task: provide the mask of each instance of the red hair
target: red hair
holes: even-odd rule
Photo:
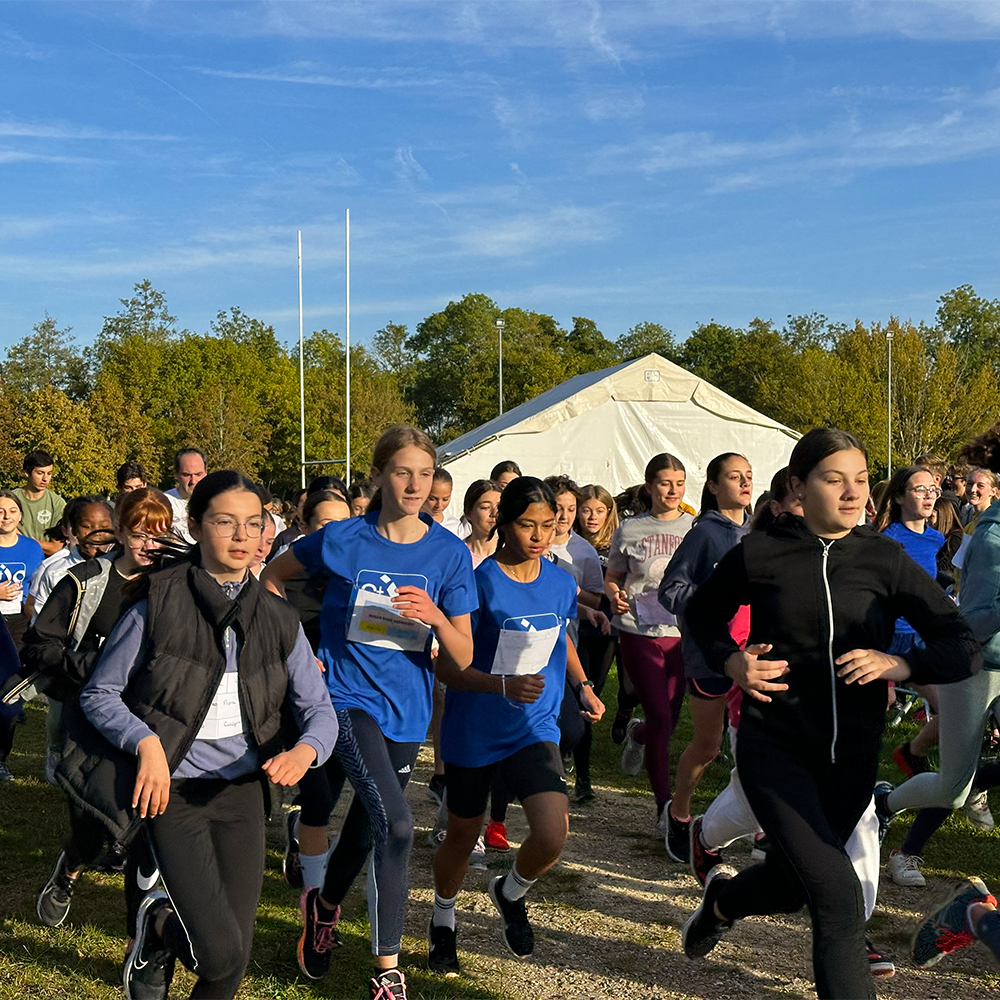
[[[119,530],[132,532],[143,528],[148,534],[159,535],[166,533],[171,527],[173,520],[173,511],[167,498],[160,490],[150,487],[145,487],[127,493],[118,503],[115,510],[115,521]]]

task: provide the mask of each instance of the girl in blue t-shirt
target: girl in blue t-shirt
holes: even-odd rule
[[[936,581],[937,575],[937,555],[945,543],[944,536],[928,523],[934,511],[934,504],[942,492],[935,484],[933,475],[922,466],[907,466],[897,471],[890,480],[880,502],[874,525],[877,530],[899,542],[910,557]],[[918,638],[915,629],[904,619],[900,618],[896,623],[896,631],[888,654],[905,656],[913,647]]]
[[[503,939],[516,958],[532,954],[534,941],[524,901],[526,892],[558,859],[568,833],[568,797],[559,746],[559,712],[567,676],[575,691],[585,720],[596,723],[605,712],[566,632],[567,623],[576,618],[576,583],[570,574],[543,558],[555,532],[556,503],[551,490],[539,479],[519,476],[506,487],[499,500],[496,527],[498,542],[496,553],[482,562],[475,575],[479,606],[472,616],[474,651],[470,670],[444,650],[437,660],[437,677],[449,686],[442,726],[442,754],[445,764],[448,817],[447,835],[434,857],[435,907],[428,934],[430,969],[446,974],[458,973],[454,905],[482,824],[494,774],[499,769],[510,792],[520,799],[531,831],[519,850],[512,871],[489,881],[489,895],[503,919]]]
[[[374,846],[369,869],[369,911],[375,967],[370,996],[405,1000],[405,981],[397,966],[408,893],[408,862],[413,836],[413,820],[404,792],[431,719],[433,674],[430,638],[436,637],[442,651],[462,668],[472,663],[471,613],[478,607],[469,549],[461,540],[421,511],[433,484],[437,452],[425,433],[399,424],[386,431],[375,446],[370,477],[379,490],[363,516],[333,523],[303,538],[269,564],[261,579],[283,597],[283,582],[301,573],[318,573],[326,577],[318,652],[334,707],[348,719],[364,770],[374,783],[387,833],[382,843],[371,832],[382,823],[368,811],[361,795],[354,798],[321,887],[306,890],[299,901],[304,927],[298,946],[298,964],[308,978],[321,979],[328,970],[343,900]]]

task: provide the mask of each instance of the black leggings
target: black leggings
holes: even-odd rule
[[[580,660],[587,678],[593,682],[595,694],[599,697],[603,691],[611,665],[618,658],[618,641],[616,635],[588,635],[580,637],[578,652]],[[577,781],[588,784],[590,779],[590,761],[592,742],[592,724],[583,719],[584,726],[582,736],[574,751]]]
[[[741,731],[737,749],[737,769],[747,800],[772,845],[763,864],[744,869],[721,889],[716,901],[720,912],[729,919],[758,915],[795,912],[807,904],[812,919],[814,972],[819,1000],[830,998],[875,998],[864,943],[864,900],[860,884],[844,845],[870,801],[876,775],[877,753],[868,740],[852,741],[846,738],[838,741],[838,762],[833,764],[803,746],[789,747]]]
[[[299,821],[309,826],[325,828],[342,792],[346,779],[342,766],[335,755],[331,755],[325,764],[319,767],[308,769],[298,784],[298,793],[293,801],[301,809]]]
[[[265,863],[265,795],[260,771],[231,782],[223,779],[173,779],[167,811],[148,822],[150,845],[174,913],[167,919],[163,931],[164,944],[199,978],[190,997],[233,1000],[248,964]]]
[[[367,770],[377,787],[386,816],[388,834],[385,844],[376,846],[368,866],[368,903],[373,954],[383,956],[399,954],[408,894],[408,862],[413,840],[413,818],[404,793],[420,748],[420,743],[397,743],[384,736],[371,716],[362,710],[350,709],[349,713],[356,741]],[[367,813],[360,798],[356,795],[347,814],[339,840],[329,859],[321,896],[332,907],[341,903],[363,866],[373,846]]]

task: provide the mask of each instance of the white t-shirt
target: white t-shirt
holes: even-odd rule
[[[194,539],[188,530],[188,501],[181,498],[176,487],[165,492],[173,512],[172,530],[189,544],[194,544]]]
[[[693,515],[683,513],[673,520],[660,520],[648,512],[625,520],[616,531],[611,544],[607,567],[608,571],[625,575],[623,587],[627,591],[630,609],[627,614],[613,617],[613,625],[631,633],[654,637],[680,636],[679,629],[656,600],[656,594],[666,568],[674,552],[694,522]]]
[[[462,531],[462,523],[460,519],[451,514],[447,510],[443,514],[442,519],[439,523],[450,532],[460,538],[464,538],[465,536]]]
[[[76,545],[69,549],[62,549],[42,562],[32,577],[28,593],[35,598],[31,623],[33,624],[56,584],[67,574],[72,567],[84,561]]]

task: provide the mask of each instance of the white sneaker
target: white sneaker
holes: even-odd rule
[[[486,870],[487,866],[485,844],[482,836],[480,836],[477,841],[475,846],[470,854],[469,867],[478,870]]]
[[[975,827],[982,830],[993,830],[995,823],[988,805],[986,790],[980,791],[971,790],[962,809],[964,814]]]
[[[625,742],[620,761],[620,770],[627,775],[634,776],[638,774],[644,764],[644,745],[634,739],[635,730],[640,725],[642,720],[633,717],[627,724]]]
[[[925,879],[920,870],[919,865],[923,863],[922,857],[904,854],[895,848],[890,854],[887,864],[888,871],[893,882],[898,885],[912,887],[922,887],[926,885]]]

